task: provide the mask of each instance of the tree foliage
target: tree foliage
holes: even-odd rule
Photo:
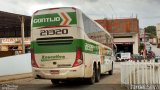
[[[140,43],[139,49],[139,53],[142,51],[140,50],[144,50],[144,43]]]
[[[149,33],[149,38],[155,38],[156,36],[156,26],[148,26],[143,29],[146,31],[144,32]]]

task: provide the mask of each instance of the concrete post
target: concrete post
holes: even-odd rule
[[[25,48],[24,39],[24,20],[25,22],[24,17],[23,15],[21,18],[21,33],[22,43],[21,41],[22,45],[22,54],[26,53],[25,52]]]

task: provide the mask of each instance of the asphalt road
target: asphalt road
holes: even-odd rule
[[[28,79],[18,80],[6,83],[1,85],[2,89],[3,90],[127,90],[126,88],[121,86],[120,83],[120,63],[118,62],[117,61],[114,65],[114,71],[113,75],[110,75],[106,74],[101,76],[101,78],[100,82],[96,83],[92,85],[88,85],[83,81],[72,81],[64,83],[57,85],[52,85],[51,81],[49,80],[42,80],[30,78]],[[4,89],[6,88],[11,88],[9,89]]]

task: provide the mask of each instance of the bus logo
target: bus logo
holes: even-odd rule
[[[32,26],[35,27],[48,26],[52,26],[67,25],[73,25],[77,24],[76,12],[59,12],[61,13],[46,14],[38,15],[34,15],[33,17],[33,21]]]
[[[94,46],[90,44],[86,43],[85,44],[85,50],[89,51],[93,51],[94,50]]]
[[[51,22],[60,21],[61,18],[59,17],[55,17],[53,18],[46,18],[34,19],[33,23],[40,23]]]
[[[54,56],[45,56],[43,55],[41,60],[42,62],[45,61],[57,60],[61,60],[65,59],[65,56],[56,55]]]

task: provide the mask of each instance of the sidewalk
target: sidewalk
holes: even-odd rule
[[[1,83],[10,82],[16,80],[24,79],[31,78],[33,77],[32,73],[23,73],[25,74],[20,74],[12,75],[4,76],[0,76],[0,85]]]

